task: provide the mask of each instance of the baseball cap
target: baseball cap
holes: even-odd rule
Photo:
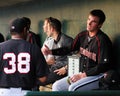
[[[15,32],[19,33],[23,31],[26,26],[27,28],[27,22],[22,18],[17,18],[13,20],[10,25],[10,32]]]

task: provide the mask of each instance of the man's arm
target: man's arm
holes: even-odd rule
[[[70,47],[64,47],[60,48],[51,50],[51,53],[54,55],[58,55],[63,56],[69,54],[71,51]]]
[[[45,45],[44,52],[45,55],[48,55],[49,54],[63,56],[69,54],[71,51],[70,47],[64,47],[50,50],[47,45]]]
[[[44,83],[46,81],[47,77],[45,76],[37,79],[42,83]]]

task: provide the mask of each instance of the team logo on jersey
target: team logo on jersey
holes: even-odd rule
[[[90,59],[91,59],[96,62],[96,54],[85,49],[81,47],[80,48],[80,53],[86,56]]]

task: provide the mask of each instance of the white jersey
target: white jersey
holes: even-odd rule
[[[50,50],[51,49],[53,48],[54,40],[52,37],[47,37],[43,44],[43,48],[46,44]],[[45,59],[47,59],[51,57],[55,57],[52,55],[44,55]]]

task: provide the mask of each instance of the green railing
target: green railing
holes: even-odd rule
[[[110,91],[104,90],[105,91],[101,90],[96,90],[98,91],[85,91],[79,92],[81,91],[71,92],[66,91],[68,92],[65,91],[61,92],[62,91],[56,92],[58,91],[54,92],[41,92],[37,91],[39,92],[36,91],[32,92],[28,92],[26,96],[120,96],[120,90],[108,90]]]

